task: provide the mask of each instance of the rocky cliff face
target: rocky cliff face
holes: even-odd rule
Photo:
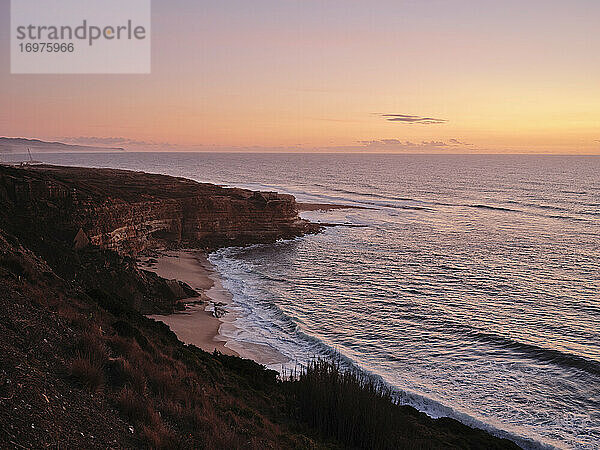
[[[0,204],[13,223],[17,221],[23,227],[52,227],[54,232],[64,238],[74,240],[74,245],[84,245],[88,242],[101,247],[128,254],[134,254],[150,248],[180,246],[207,246],[237,245],[273,241],[280,238],[289,238],[317,231],[317,226],[299,218],[294,197],[270,192],[256,192],[240,189],[229,189],[168,176],[120,170],[49,166],[12,167],[0,166]]]

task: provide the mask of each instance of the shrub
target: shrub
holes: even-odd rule
[[[70,376],[84,386],[95,392],[104,384],[104,378],[103,367],[95,361],[92,361],[85,357],[77,357],[70,363],[69,372]]]
[[[99,332],[89,331],[80,336],[75,345],[76,354],[81,358],[88,359],[92,364],[102,367],[105,365],[108,359],[108,350],[103,341],[102,336],[97,333]]]
[[[116,403],[121,412],[133,423],[151,425],[158,425],[160,422],[160,418],[154,409],[150,400],[143,397],[129,388],[123,388],[117,396]]]
[[[149,368],[147,375],[148,385],[152,392],[156,395],[163,398],[169,397],[169,395],[175,387],[172,373],[166,370],[161,370],[152,364]]]
[[[135,327],[131,325],[127,321],[120,320],[113,323],[112,325],[115,330],[120,336],[128,338],[134,338],[141,348],[148,351],[151,350],[148,339]]]
[[[79,328],[84,328],[89,325],[89,321],[79,312],[71,306],[67,304],[61,304],[57,310],[58,315],[66,321],[69,325]]]
[[[28,261],[24,258],[20,258],[15,255],[8,254],[6,255],[0,255],[0,267],[4,267],[10,272],[19,277],[24,277],[30,279],[34,279],[35,274],[35,270],[30,261]]]
[[[394,433],[402,424],[402,420],[399,416],[400,409],[392,397],[390,390],[380,383],[355,370],[343,370],[338,362],[318,359],[309,363],[306,368],[291,375],[287,384],[296,400],[298,418],[306,422],[326,436],[331,437],[351,447],[368,448],[395,448],[398,443]]]
[[[129,355],[134,351],[133,347],[138,344],[135,344],[129,339],[116,335],[108,337],[107,343],[110,348],[114,354],[125,357]]]
[[[175,448],[175,434],[162,423],[157,426],[150,427],[146,426],[142,426],[140,436],[148,445],[151,449],[158,449]]]
[[[134,368],[130,362],[122,358],[117,358],[110,361],[107,367],[107,371],[111,386],[119,388],[124,387],[128,387],[140,394],[144,393],[146,385],[146,381],[144,376],[140,369]]]

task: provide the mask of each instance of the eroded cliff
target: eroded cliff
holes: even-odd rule
[[[4,166],[0,168],[0,201],[5,213],[24,227],[51,226],[62,238],[76,241],[78,245],[85,245],[88,241],[97,246],[132,255],[149,248],[181,246],[209,247],[267,242],[282,238],[289,238],[316,231],[317,226],[299,218],[294,196],[270,192],[256,192],[195,182],[191,180],[162,175],[111,169],[94,169],[74,167],[44,166],[9,167]]]

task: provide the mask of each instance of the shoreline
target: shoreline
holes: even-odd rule
[[[275,368],[291,361],[289,358],[270,346],[238,340],[234,337],[239,329],[235,323],[238,316],[232,308],[233,298],[231,294],[223,285],[218,270],[210,263],[204,250],[197,249],[182,249],[178,250],[154,250],[137,258],[138,268],[151,271],[168,280],[176,280],[184,282],[197,292],[198,296],[179,300],[184,306],[184,310],[168,314],[153,314],[146,317],[163,322],[173,331],[182,342],[194,345],[210,353],[216,350],[222,354],[246,358],[268,367]],[[298,211],[320,211],[327,212],[340,209],[373,209],[361,206],[321,203],[297,202]],[[327,226],[333,224],[321,224]],[[217,314],[213,313],[217,309]]]
[[[179,340],[186,344],[191,344],[209,353],[217,351],[223,354],[251,360],[268,368],[275,369],[291,360],[270,346],[240,341],[225,334],[236,334],[237,327],[234,323],[237,317],[235,312],[227,309],[233,304],[232,296],[222,283],[219,273],[214,265],[209,261],[205,252],[198,249],[182,249],[180,250],[153,250],[149,256],[139,257],[137,261],[140,268],[151,271],[166,279],[183,281],[198,292],[198,296],[180,300],[185,306],[185,310],[167,314],[153,314],[146,317],[165,323],[175,333]],[[433,404],[440,408],[440,417],[450,418],[472,428],[479,429],[503,439],[508,439],[520,445],[526,445],[540,441],[533,440],[532,442],[518,434],[512,433],[494,425],[483,421],[437,401],[432,399]],[[438,416],[430,410],[422,409],[412,401],[404,404],[433,418]],[[217,318],[213,313],[214,303],[225,313]],[[413,396],[404,391],[409,398]]]
[[[275,349],[268,346],[236,340],[230,336],[238,331],[235,322],[238,316],[230,308],[233,301],[232,296],[223,285],[216,269],[208,260],[204,251],[195,249],[153,252],[151,255],[138,258],[138,267],[151,271],[166,279],[184,281],[200,295],[181,300],[185,307],[184,311],[178,311],[171,314],[153,314],[146,317],[163,322],[173,331],[182,342],[194,345],[210,353],[216,350],[222,354],[246,358],[269,367],[287,363],[289,359]]]
[[[138,258],[138,266],[143,269],[151,271],[166,279],[183,281],[198,292],[199,296],[187,298],[179,301],[184,304],[185,309],[171,314],[154,314],[146,316],[167,324],[181,341],[187,344],[192,344],[210,353],[216,350],[224,354],[235,356],[240,355],[226,346],[226,342],[219,338],[219,329],[222,323],[208,308],[215,302],[222,304],[230,303],[231,299],[226,297],[224,289],[210,276],[214,273],[211,266],[203,252],[199,250],[158,251],[152,255]]]

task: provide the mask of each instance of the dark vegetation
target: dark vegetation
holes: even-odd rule
[[[486,433],[469,428],[452,419],[432,419],[411,407],[398,405],[397,400],[390,389],[381,383],[354,369],[343,369],[339,361],[318,359],[311,362],[301,370],[295,371],[288,376],[285,387],[295,402],[298,420],[319,431],[321,435],[331,437],[345,448],[379,449],[454,448],[479,448],[484,449],[517,448],[512,442],[491,439]]]
[[[311,362],[304,368],[290,375],[291,390],[298,402],[298,411],[301,419],[348,446],[363,448],[393,448],[397,445],[399,436],[395,436],[400,413],[405,413],[395,404],[391,391],[382,385],[354,370],[343,370],[339,362],[319,359]],[[418,434],[412,438],[418,438]]]
[[[177,298],[164,281],[137,269],[133,259],[97,248],[75,251],[72,247],[73,235],[53,228],[51,223],[25,226],[14,219],[17,213],[0,200],[0,448],[204,448],[209,449],[262,448],[482,448],[517,448],[512,444],[448,419],[433,420],[413,409],[396,405],[388,390],[357,373],[341,371],[337,364],[318,360],[290,379],[282,382],[276,373],[248,360],[204,351],[180,342],[167,326],[142,315],[149,309],[171,308]]]

